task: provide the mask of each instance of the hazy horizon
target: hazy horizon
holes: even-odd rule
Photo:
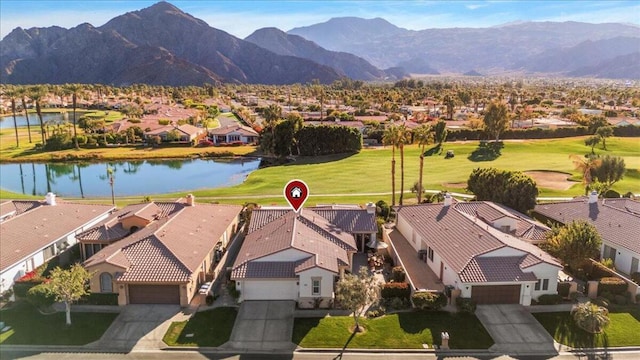
[[[274,27],[287,31],[293,28],[325,22],[332,18],[351,16],[370,19],[380,17],[400,27],[412,30],[420,30],[432,28],[477,27],[493,27],[515,22],[542,21],[574,21],[592,23],[626,23],[640,27],[640,2],[634,1],[470,1],[356,1],[270,1],[266,0],[250,1],[211,1],[178,0],[168,2],[195,17],[203,20],[213,27],[243,39],[254,31],[264,27]],[[17,27],[27,28],[56,26],[71,28],[83,23],[89,23],[98,28],[114,17],[151,6],[159,1],[138,0],[130,1],[32,1],[2,0],[0,4],[0,39]]]

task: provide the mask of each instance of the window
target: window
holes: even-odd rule
[[[313,278],[312,281],[312,295],[320,295],[321,287],[321,279],[319,278]]]
[[[434,259],[434,252],[432,248],[428,247],[428,257],[430,261],[433,261]]]
[[[610,258],[615,264],[615,262],[617,251],[616,249],[611,247],[607,245],[604,245],[603,254],[602,258]]]
[[[112,281],[112,277],[110,273],[105,272],[100,275],[100,291],[104,293],[109,293],[113,292]]]
[[[543,292],[544,291],[548,290],[549,284],[549,279],[543,279],[542,288]]]
[[[541,280],[539,279],[536,283],[534,289],[535,291],[539,291],[541,286]]]
[[[240,141],[241,139],[239,135],[228,135],[228,140],[229,142],[233,142]]]

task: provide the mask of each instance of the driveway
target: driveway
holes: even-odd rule
[[[490,349],[491,351],[503,354],[514,355],[558,355],[554,345],[554,340],[536,319],[523,306],[515,304],[504,304],[502,305],[478,305],[475,313],[493,339],[495,343]]]
[[[99,340],[87,346],[91,348],[107,348],[125,352],[129,352],[135,350],[156,350],[166,346],[161,340],[172,321],[182,321],[188,319],[189,315],[182,314],[180,306],[176,305],[127,305],[122,310],[119,315]]]
[[[295,301],[244,301],[240,307],[229,342],[224,345],[224,347],[235,349],[260,350],[264,351],[275,350],[294,350],[296,345],[291,342],[294,318]]]

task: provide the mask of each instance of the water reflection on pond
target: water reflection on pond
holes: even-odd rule
[[[76,197],[94,197],[111,196],[107,168],[111,167],[114,171],[116,196],[144,195],[185,191],[207,188],[227,187],[241,183],[247,175],[258,168],[261,159],[232,159],[156,160],[127,161],[104,163],[39,163],[5,164],[0,165],[0,187],[11,192],[33,195],[43,195],[51,191],[61,196]]]

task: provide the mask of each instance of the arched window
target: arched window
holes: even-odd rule
[[[100,275],[100,291],[103,293],[111,293],[113,292],[112,279],[112,275],[109,273],[105,272]]]

